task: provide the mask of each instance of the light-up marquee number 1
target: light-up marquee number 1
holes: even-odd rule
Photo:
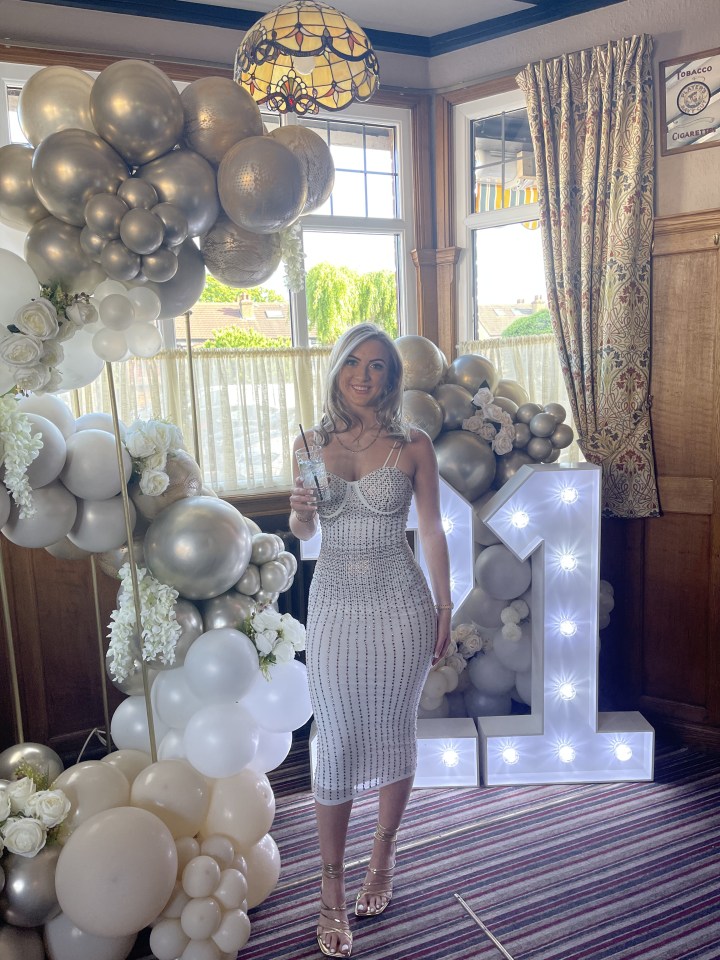
[[[654,730],[638,712],[598,713],[598,623],[601,469],[589,463],[572,466],[536,464],[523,466],[485,507],[482,519],[520,560],[532,555],[532,702],[531,715],[479,718],[484,781],[488,784],[618,781],[653,779]]]

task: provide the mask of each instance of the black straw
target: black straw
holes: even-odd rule
[[[302,424],[299,424],[299,427],[308,457],[310,458],[310,452],[309,447],[305,433],[303,429]],[[321,501],[323,498],[322,491],[320,487],[318,479],[313,471],[313,478],[314,478],[318,493],[318,497]]]

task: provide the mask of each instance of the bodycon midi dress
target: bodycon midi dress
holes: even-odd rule
[[[313,780],[314,796],[322,804],[336,804],[351,800],[365,791],[413,776],[417,759],[416,727],[419,698],[431,664],[436,636],[436,615],[430,589],[409,545],[405,531],[413,491],[410,477],[397,466],[402,444],[392,466],[387,463],[354,482],[329,474],[329,490],[318,508],[323,540],[310,587],[307,626],[306,655],[310,693],[317,730],[317,762]]]

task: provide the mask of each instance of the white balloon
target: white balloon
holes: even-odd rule
[[[151,699],[155,710],[165,723],[170,727],[182,730],[192,715],[203,706],[202,702],[194,693],[188,684],[186,672],[183,667],[161,671],[154,680],[151,693]]]
[[[297,729],[307,722],[312,714],[307,677],[307,668],[298,659],[287,663],[274,665],[268,681],[259,673],[242,702],[259,725],[272,732],[283,732]]]
[[[504,637],[501,630],[497,630],[493,638],[493,651],[502,665],[515,672],[524,672],[530,670],[532,662],[531,635],[531,627],[529,622],[519,624],[522,635],[519,640],[509,640]]]
[[[31,518],[20,519],[18,506],[12,502],[9,518],[1,531],[12,542],[19,546],[28,547],[47,547],[66,537],[75,522],[77,514],[77,500],[59,481],[55,481],[33,492],[32,496],[35,513]]]
[[[127,291],[128,298],[132,303],[134,308],[136,321],[149,322],[153,322],[158,318],[161,308],[161,301],[154,291],[146,287],[134,287]]]
[[[468,661],[469,676],[474,687],[482,693],[491,694],[499,694],[508,693],[515,684],[515,673],[503,665],[492,650],[487,652],[477,654]]]
[[[118,464],[115,437],[104,430],[88,429],[74,433],[67,441],[67,458],[61,474],[62,483],[77,497],[89,500],[109,499],[120,494],[121,486],[129,481],[132,470],[132,461],[126,449],[122,448],[123,476],[121,480]]]
[[[290,731],[272,732],[260,726],[259,731],[259,739],[256,754],[252,761],[248,764],[249,768],[259,773],[266,773],[277,768],[286,758],[292,746],[292,735]]]
[[[62,377],[61,389],[65,390],[78,389],[94,382],[103,370],[104,362],[94,351],[92,343],[92,336],[84,330],[77,333],[70,339],[63,343],[64,355],[63,362],[56,368]]]
[[[487,594],[497,599],[511,600],[522,595],[531,583],[531,566],[529,560],[521,560],[502,544],[494,544],[484,548],[477,558],[474,569],[476,582]]]
[[[184,744],[184,729],[170,729],[162,739],[158,745],[157,754],[159,760],[172,759],[187,759]]]
[[[135,319],[133,304],[123,290],[123,293],[112,293],[102,299],[99,306],[99,319],[106,328],[117,331],[123,331],[129,328]]]
[[[93,293],[93,296],[98,306],[105,298],[113,294],[126,295],[127,291],[124,285],[118,281],[107,279],[98,284]]]
[[[2,293],[0,300],[0,323],[6,327],[13,323],[15,312],[33,299],[37,299],[40,295],[40,284],[34,273],[26,261],[16,254],[6,249],[0,248],[0,289]]]
[[[237,702],[208,705],[192,716],[185,729],[184,744],[188,761],[203,775],[216,779],[235,776],[254,758],[258,741],[258,728],[250,714]]]
[[[150,752],[150,740],[146,705],[144,696],[130,696],[120,703],[116,709],[111,720],[111,733],[112,739],[118,749],[135,749]],[[167,733],[169,729],[153,710],[153,719],[156,744],[160,742]]]
[[[205,703],[218,703],[238,700],[247,693],[259,671],[259,663],[256,649],[246,635],[228,626],[207,631],[195,640],[187,652],[184,667],[187,684],[198,699]]]
[[[49,960],[113,960],[124,960],[129,954],[137,938],[137,933],[116,937],[103,937],[88,933],[77,927],[66,914],[61,913],[44,925],[43,936],[45,947]]]
[[[43,417],[55,424],[66,439],[76,431],[76,423],[74,415],[68,405],[58,397],[50,394],[35,395],[31,394],[24,396],[19,396],[17,401],[20,409],[25,413],[32,413]]]
[[[134,322],[125,333],[128,348],[132,354],[139,357],[148,358],[154,357],[162,348],[163,344],[162,335],[153,322]]]
[[[76,423],[76,430],[96,429],[103,430],[114,435],[115,428],[112,416],[110,414],[102,412],[90,412],[77,418]],[[126,432],[125,424],[121,421],[118,422],[121,439],[124,439]]]
[[[94,351],[99,358],[106,362],[118,362],[124,359],[128,349],[127,340],[123,331],[106,328],[101,328],[92,336],[92,346]]]
[[[42,446],[35,460],[27,467],[26,474],[29,483],[32,488],[39,488],[57,479],[64,465],[66,457],[66,442],[61,431],[53,422],[42,416],[32,413],[26,413],[31,425],[33,434],[40,434],[42,441]]]

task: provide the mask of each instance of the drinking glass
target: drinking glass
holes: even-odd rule
[[[310,444],[308,449],[302,448],[296,451],[296,458],[304,487],[309,490],[313,490],[318,494],[318,499],[322,500],[329,485],[322,449],[319,444]]]

